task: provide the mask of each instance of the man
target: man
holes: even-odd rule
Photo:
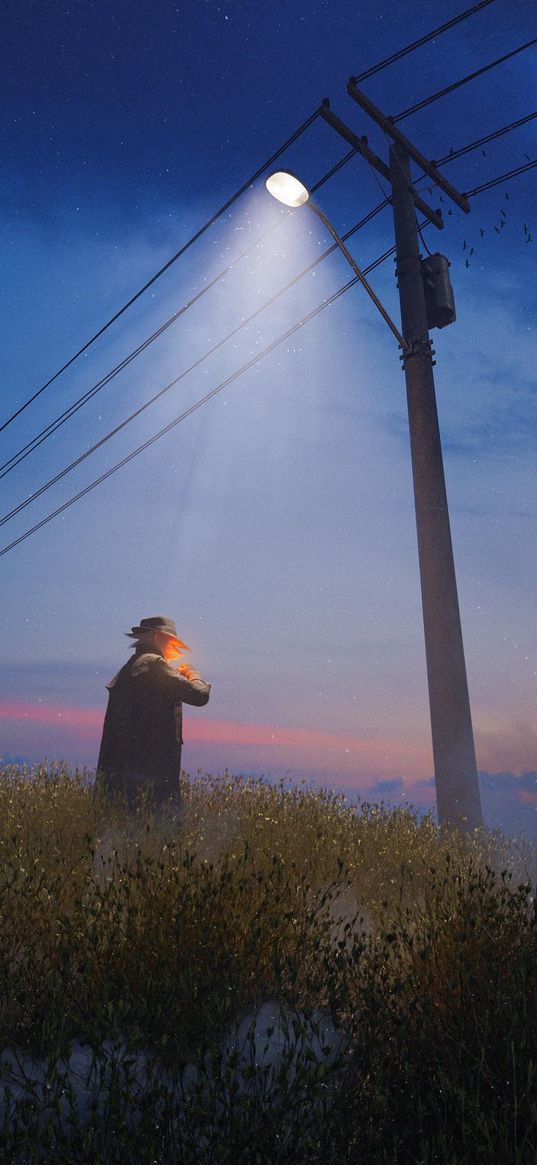
[[[209,701],[210,686],[202,680],[198,672],[185,663],[174,669],[169,661],[181,658],[183,650],[189,650],[177,635],[175,622],[164,615],[144,619],[127,634],[136,641],[134,655],[108,684],[109,701],[104,723],[97,770],[99,784],[109,793],[124,793],[131,808],[141,792],[146,792],[157,808],[169,803],[178,814],[181,809],[180,777],[182,734],[182,703],[203,706]]]

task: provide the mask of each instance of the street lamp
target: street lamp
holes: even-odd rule
[[[444,326],[429,320],[416,222],[416,195],[412,187],[407,149],[402,142],[391,146],[389,176],[391,180],[399,293],[402,323],[406,339],[398,330],[326,215],[312,202],[307,188],[293,173],[280,171],[266,179],[267,191],[285,205],[295,208],[307,204],[325,225],[401,346],[406,383],[430,711],[439,824],[468,831],[483,825],[468,688],[433,373],[433,355],[428,326]]]
[[[359,267],[343,241],[326,215],[311,199],[308,189],[295,175],[288,171],[280,171],[274,173],[267,178],[265,184],[267,190],[277,200],[291,208],[296,208],[307,203],[308,207],[318,216],[326,227],[354,271],[360,282],[387,323],[403,351],[409,350],[409,346],[394,323]]]

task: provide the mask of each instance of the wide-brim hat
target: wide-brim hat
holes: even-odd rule
[[[128,637],[134,638],[138,638],[150,632],[158,632],[166,635],[175,641],[178,645],[186,650],[191,650],[188,646],[180,640],[177,634],[176,625],[174,621],[167,617],[161,615],[147,618],[141,620],[139,626],[135,626],[131,628],[131,632],[127,633]]]

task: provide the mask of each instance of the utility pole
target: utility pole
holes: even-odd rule
[[[407,397],[425,641],[432,736],[439,822],[462,829],[471,829],[483,824],[450,525],[434,384],[432,349],[429,333],[417,227],[408,156],[400,144],[390,146],[390,165],[396,246],[396,266],[403,333],[412,351],[403,357]]]
[[[326,99],[320,111],[324,119],[390,182],[395,231],[397,275],[401,313],[401,328],[405,343],[402,358],[406,382],[430,710],[438,816],[440,824],[467,832],[483,824],[469,697],[433,373],[433,357],[416,218],[417,206],[439,230],[443,227],[441,212],[431,209],[411,186],[410,157],[466,213],[470,209],[466,197],[457,191],[437,169],[357,87],[353,77],[346,88],[349,95],[392,139],[389,167],[370,148],[366,137],[359,137],[332,112]]]

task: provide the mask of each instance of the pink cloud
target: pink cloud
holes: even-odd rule
[[[430,776],[433,766],[428,741],[418,740],[414,743],[386,738],[377,738],[296,727],[213,719],[189,709],[186,714],[184,764],[193,771],[198,767],[211,771],[233,770],[255,772],[289,772],[307,774],[362,789],[376,781],[400,776],[406,783],[405,796],[419,792],[418,800],[424,801],[424,789],[411,789],[416,781]],[[93,767],[96,762],[104,714],[101,708],[80,708],[61,703],[51,704],[42,701],[4,700],[0,705],[3,751],[36,759],[56,757]],[[527,725],[518,724],[507,730],[477,735],[480,768],[493,771],[521,772],[537,768],[536,737],[534,730]]]
[[[42,702],[32,703],[16,701],[12,702],[0,702],[0,720],[23,721],[44,725],[52,725],[76,730],[81,736],[93,738],[102,731],[103,716],[102,711],[95,709],[82,709],[61,705],[46,705]]]
[[[394,774],[413,778],[428,775],[431,769],[429,747],[392,740],[306,729],[226,720],[213,720],[203,716],[189,715],[185,728],[185,763],[191,757],[204,764],[207,758],[220,769],[233,765],[253,771],[291,769],[333,771],[334,775],[390,777]],[[69,757],[79,741],[84,762],[88,763],[88,745],[93,744],[96,754],[103,722],[103,710],[21,701],[0,702],[0,721],[11,730],[10,751],[26,753],[25,743],[32,739],[34,749],[43,748],[43,755]]]

